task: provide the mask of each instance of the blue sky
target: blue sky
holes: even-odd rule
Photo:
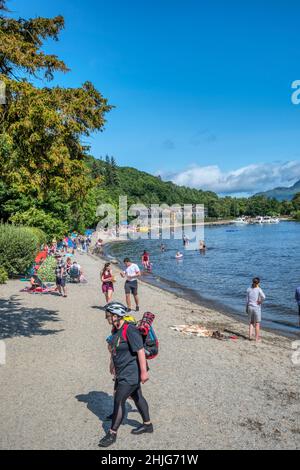
[[[46,51],[59,55],[72,70],[67,75],[57,74],[53,83],[65,86],[78,86],[89,79],[116,108],[108,114],[105,131],[94,135],[90,140],[93,156],[114,155],[120,165],[132,166],[180,183],[231,194],[251,193],[281,185],[290,185],[300,178],[300,105],[296,106],[291,103],[291,83],[300,78],[299,22],[300,3],[296,1],[252,1],[150,0],[117,0],[105,1],[53,0],[49,2],[34,0],[11,0],[7,3],[14,15],[23,17],[64,15],[66,25],[59,42],[48,42]]]

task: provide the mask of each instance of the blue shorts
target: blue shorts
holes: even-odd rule
[[[62,277],[56,277],[56,285],[58,286],[65,287],[66,283],[66,278],[64,277],[60,278]]]

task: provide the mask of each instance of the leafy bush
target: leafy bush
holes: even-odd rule
[[[293,218],[297,220],[298,221],[300,221],[300,210],[293,213]]]
[[[30,267],[33,264],[40,247],[40,241],[36,233],[32,229],[25,227],[17,227],[13,225],[5,224],[0,224],[0,264],[6,271],[9,277],[25,273]]]
[[[55,282],[55,271],[56,261],[54,257],[48,256],[42,264],[38,271],[38,275],[40,279],[44,282]]]
[[[0,267],[0,284],[5,284],[7,282],[8,278],[8,276],[6,271],[1,265]]]
[[[30,227],[34,227],[39,229],[48,235],[48,239],[52,239],[54,237],[58,238],[62,238],[64,234],[68,232],[68,225],[49,213],[46,213],[44,210],[33,207],[23,212],[18,212],[10,217],[10,221],[15,224]]]
[[[30,231],[34,233],[38,239],[39,244],[40,246],[43,245],[47,244],[48,240],[48,238],[45,232],[39,228],[35,227],[27,227],[31,230]]]

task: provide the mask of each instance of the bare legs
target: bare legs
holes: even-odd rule
[[[258,322],[256,322],[255,325],[251,323],[249,325],[249,340],[251,341],[254,331],[255,329],[255,338],[256,342],[259,341],[260,337],[260,323]]]
[[[131,309],[131,294],[129,293],[130,294],[126,294],[126,301],[127,307],[130,311]],[[135,303],[137,308],[139,305],[139,300],[138,295],[133,295],[134,297]]]
[[[106,303],[107,303],[111,302],[113,294],[113,290],[111,289],[109,289],[106,293],[105,291],[105,295]]]

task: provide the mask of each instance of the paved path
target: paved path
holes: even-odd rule
[[[148,398],[155,431],[153,435],[134,437],[129,432],[140,420],[132,402],[128,402],[126,419],[120,430],[115,449],[193,449],[216,448],[299,448],[299,371],[291,364],[289,342],[265,335],[264,343],[258,347],[246,341],[224,343],[218,340],[185,337],[171,330],[168,326],[188,320],[211,320],[213,313],[151,286],[141,284],[142,310],[150,309],[157,313],[156,326],[161,342],[161,356],[151,363],[151,380],[144,387],[144,394]],[[99,286],[100,261],[82,254],[79,259],[89,281],[87,285],[69,285],[69,297],[65,299],[52,295],[31,295],[19,292],[23,285],[20,281],[11,281],[5,286],[0,286],[0,338],[5,341],[7,352],[7,364],[0,367],[0,387],[1,391],[0,412],[0,449],[97,449],[97,443],[107,426],[103,419],[112,409],[112,381],[108,371],[108,354],[104,340],[110,330],[99,307],[104,302]],[[117,283],[116,299],[123,300],[123,281]],[[228,321],[219,315],[220,323]]]

